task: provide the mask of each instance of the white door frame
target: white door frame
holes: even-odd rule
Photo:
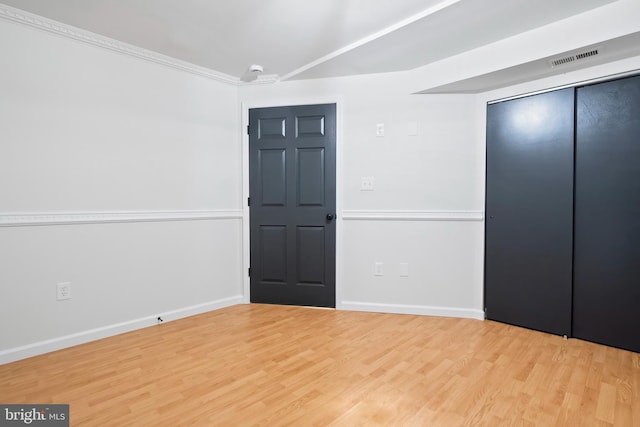
[[[336,243],[335,254],[336,258],[335,285],[336,290],[335,301],[336,309],[342,309],[342,193],[342,151],[343,129],[343,102],[340,96],[332,96],[328,97],[319,97],[263,100],[255,102],[241,102],[242,158],[242,231],[243,303],[250,303],[250,279],[248,275],[248,270],[250,266],[250,216],[247,201],[249,197],[249,136],[247,130],[249,122],[249,110],[255,108],[263,108],[289,106],[323,104],[336,104],[336,110],[336,232]]]

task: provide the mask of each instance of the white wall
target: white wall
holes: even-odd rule
[[[241,301],[242,287],[241,149],[236,87],[0,19],[0,225],[14,224],[0,227],[0,362],[155,323],[156,316],[164,315],[167,320]],[[72,282],[72,300],[56,301],[56,283]],[[35,218],[64,225],[26,225]],[[175,220],[146,222],[159,216]],[[124,222],[108,223],[116,217]],[[116,212],[125,212],[123,220]]]
[[[487,101],[614,73],[640,68],[640,57],[477,95],[409,95],[418,91],[640,30],[636,0],[621,0],[594,11],[409,72],[242,87],[236,87],[6,21],[0,21],[0,363],[155,323],[156,315],[172,319],[247,300],[247,224],[243,220],[243,200],[246,195],[246,145],[241,118],[247,107],[320,102],[338,102],[338,308],[482,318],[485,105]],[[72,300],[55,301],[55,284],[61,282],[72,283]],[[362,176],[375,177],[374,192],[359,191]],[[374,276],[374,262],[384,262],[384,276]],[[400,277],[400,263],[409,262],[409,277]],[[377,123],[385,123],[385,137],[374,136]],[[408,135],[414,124],[418,135]]]
[[[397,312],[482,317],[483,267],[485,117],[487,101],[587,79],[640,68],[637,57],[477,95],[408,95],[418,91],[487,73],[602,41],[640,31],[640,4],[635,0],[621,0],[611,4],[409,72],[345,78],[285,82],[270,86],[240,88],[240,98],[246,107],[318,102],[337,100],[339,109],[338,172],[338,192],[339,196],[337,304],[339,308]],[[375,177],[375,192],[358,191],[362,176]],[[399,277],[400,262],[410,263],[410,277]],[[385,276],[374,276],[374,262],[384,262]],[[375,138],[376,123],[385,123],[386,137]],[[417,122],[418,136],[407,136],[410,122]]]
[[[482,316],[482,279],[484,150],[475,137],[477,127],[474,95],[409,95],[409,73],[280,83],[275,85],[240,88],[240,98],[246,107],[336,101],[338,105],[338,242],[337,302],[338,308],[392,312],[455,315],[478,318]],[[360,191],[361,177],[374,176],[375,191]],[[375,262],[384,262],[384,276],[374,276]],[[400,277],[400,263],[409,262],[409,277]],[[376,137],[376,126],[379,122],[385,124],[385,137]],[[409,136],[409,127],[417,125],[417,135]]]

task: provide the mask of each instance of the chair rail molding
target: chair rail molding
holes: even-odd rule
[[[164,211],[136,211],[114,212],[43,212],[21,213],[0,213],[0,227],[9,227],[51,225],[90,224],[111,223],[154,222],[179,221],[244,219],[242,210],[224,210]]]
[[[342,220],[391,221],[484,221],[484,211],[433,211],[411,210],[344,210],[342,213]]]

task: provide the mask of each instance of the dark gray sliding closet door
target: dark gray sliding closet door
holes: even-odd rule
[[[577,88],[575,220],[574,285],[573,331],[575,337],[640,352],[640,76]]]
[[[487,112],[487,151],[485,273],[485,302],[487,318],[503,322],[561,335],[571,335],[571,321],[573,186],[574,106],[574,90],[570,88],[489,105]]]

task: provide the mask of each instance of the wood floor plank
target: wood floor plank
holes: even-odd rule
[[[590,425],[640,426],[640,354],[489,321],[325,310],[253,304],[235,306],[0,366],[0,403],[70,403],[73,426],[226,426],[230,425],[271,426],[371,426],[380,425],[425,426],[543,426]]]

